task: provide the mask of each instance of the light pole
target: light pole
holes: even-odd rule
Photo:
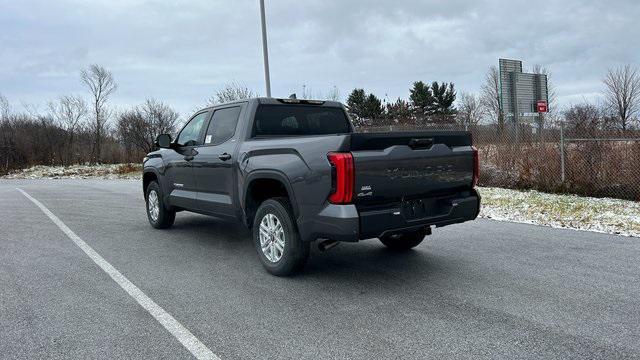
[[[264,62],[265,78],[266,92],[266,96],[270,98],[271,96],[270,80],[269,67],[268,55],[267,40],[266,28],[265,13],[264,0],[260,0],[261,21],[262,33],[263,52]]]

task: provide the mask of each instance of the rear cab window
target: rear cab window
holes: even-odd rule
[[[252,135],[254,137],[319,135],[340,134],[350,133],[351,129],[349,121],[343,109],[336,107],[328,107],[309,105],[280,105],[262,104],[257,107]]]

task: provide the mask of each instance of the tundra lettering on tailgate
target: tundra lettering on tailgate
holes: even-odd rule
[[[409,169],[399,168],[387,169],[387,174],[391,180],[400,179],[414,179],[437,178],[444,174],[454,172],[452,163],[446,165],[428,166],[423,169]]]

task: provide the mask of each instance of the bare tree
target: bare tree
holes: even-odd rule
[[[500,107],[500,82],[498,69],[494,66],[491,66],[488,70],[485,76],[485,81],[481,88],[481,94],[480,101],[483,107],[497,125],[500,133],[503,132],[505,124],[504,114]]]
[[[609,69],[603,81],[605,88],[604,95],[609,108],[617,118],[620,127],[624,132],[628,129],[635,117],[640,111],[640,75],[637,68],[628,65]]]
[[[151,127],[152,133],[152,137],[154,140],[157,135],[166,133],[171,134],[175,133],[179,118],[179,114],[169,106],[154,99],[148,99],[140,106],[140,110],[147,120]]]
[[[0,159],[2,167],[2,172],[8,172],[14,146],[13,141],[13,129],[9,121],[10,109],[10,105],[6,97],[0,93]]]
[[[84,99],[78,96],[62,96],[55,102],[49,102],[49,111],[50,115],[64,131],[66,139],[63,149],[59,152],[61,161],[64,166],[74,162],[73,156],[74,152],[77,133],[88,113],[88,108]]]
[[[601,127],[603,119],[601,112],[596,106],[585,102],[586,103],[571,106],[565,113],[565,119],[568,130],[572,131],[579,136],[583,136],[596,137],[598,129]]]
[[[124,111],[118,115],[116,126],[118,136],[125,150],[128,154],[141,149],[146,149],[152,146],[153,142],[149,139],[151,136],[150,126],[146,121],[138,107]]]
[[[324,97],[325,99],[333,101],[341,101],[341,95],[339,89],[334,85],[328,93]]]
[[[126,111],[119,115],[117,126],[118,134],[127,150],[136,150],[147,153],[154,149],[155,138],[160,134],[165,133],[174,133],[176,128],[179,117],[178,113],[168,106],[153,99],[147,99],[145,103],[130,110]]]
[[[311,88],[305,84],[302,85],[302,94],[297,98],[304,99],[326,100],[337,101],[341,101],[341,95],[339,89],[335,85],[331,87],[332,88],[325,93],[322,93],[322,91],[315,91]]]
[[[477,125],[481,119],[484,113],[484,109],[481,102],[479,97],[475,94],[467,93],[462,91],[460,98],[457,115],[458,122],[462,124],[467,128],[470,126]]]
[[[208,99],[207,104],[212,105],[234,101],[238,100],[251,98],[257,95],[244,84],[239,82],[233,81],[225,84],[223,88],[217,91],[216,91],[215,95]]]
[[[114,79],[111,72],[101,66],[96,64],[91,64],[88,69],[83,69],[80,74],[81,82],[86,86],[92,97],[92,102],[94,118],[93,128],[94,132],[94,140],[92,150],[92,162],[95,163],[101,161],[102,139],[106,130],[105,128],[109,115],[109,111],[106,105],[108,98],[117,88],[117,84]]]
[[[6,97],[1,93],[0,94],[0,119],[5,119],[9,116],[11,109],[10,105]]]
[[[312,90],[305,84],[303,84],[302,87],[302,92],[300,98],[303,99],[313,99],[314,97],[312,93]]]
[[[20,101],[24,113],[32,118],[38,118],[42,116],[38,106],[35,105],[31,103],[28,103],[23,100]]]

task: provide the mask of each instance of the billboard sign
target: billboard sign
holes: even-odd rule
[[[504,114],[513,114],[515,111],[515,105],[512,96],[514,91],[511,76],[512,73],[522,73],[522,62],[518,60],[499,59],[499,72],[500,94],[500,106]]]
[[[499,59],[500,101],[500,105],[503,112],[506,116],[514,117],[527,116],[537,116],[537,113],[548,111],[548,97],[547,76],[543,74],[524,73],[522,70],[522,62],[518,60]],[[545,102],[544,111],[539,110],[543,108],[538,106],[540,101]]]

